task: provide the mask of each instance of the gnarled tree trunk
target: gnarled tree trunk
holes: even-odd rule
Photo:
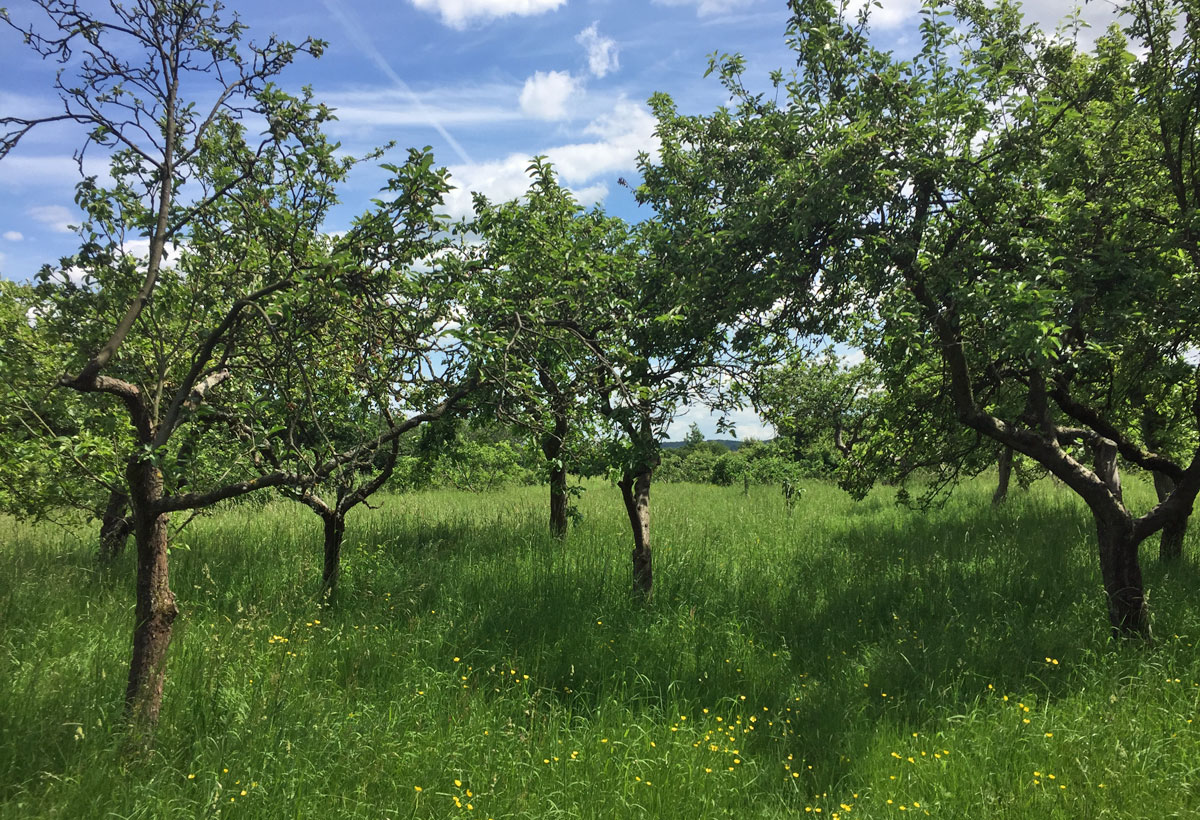
[[[158,467],[149,461],[134,461],[127,470],[137,551],[136,601],[132,656],[125,699],[125,715],[135,731],[148,736],[157,722],[161,708],[166,658],[172,635],[172,626],[178,614],[175,598],[169,586],[168,559],[168,515],[158,512],[155,507],[163,493],[163,477]]]
[[[1107,598],[1110,620],[1115,637],[1135,637],[1149,640],[1151,636],[1150,622],[1138,556],[1139,542],[1134,539],[1131,522],[1127,519],[1112,520],[1096,515],[1100,565]]]
[[[1173,518],[1164,525],[1160,538],[1160,544],[1159,557],[1161,561],[1174,561],[1182,556],[1183,543],[1188,527],[1188,516],[1182,515]],[[1158,472],[1153,472],[1153,478],[1157,497],[1160,503],[1168,498],[1175,488],[1175,482],[1168,477]]]
[[[653,584],[652,557],[650,541],[649,494],[653,468],[648,465],[642,465],[637,468],[625,471],[619,485],[632,528],[634,540],[634,547],[632,551],[633,589],[635,595],[647,600],[651,597]]]
[[[992,499],[992,505],[1002,504],[1006,499],[1010,483],[1013,461],[1013,448],[1005,446],[1001,449],[998,460],[998,483]]]
[[[1107,598],[1110,620],[1114,637],[1134,637],[1151,640],[1151,629],[1139,559],[1139,539],[1135,539],[1132,519],[1123,506],[1123,496],[1117,460],[1118,452],[1116,443],[1102,438],[1093,444],[1095,472],[1105,484],[1117,503],[1110,508],[1092,507],[1097,529],[1100,565]]]
[[[133,526],[132,518],[129,513],[129,495],[122,490],[112,489],[101,520],[99,539],[98,557],[102,563],[110,562],[122,554]]]

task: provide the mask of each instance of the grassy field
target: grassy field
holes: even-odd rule
[[[652,491],[657,595],[648,607],[629,599],[628,528],[616,489],[593,483],[580,503],[584,518],[562,545],[545,536],[546,500],[538,487],[484,495],[444,492],[393,497],[350,520],[342,589],[328,606],[315,597],[320,568],[318,519],[299,506],[245,507],[191,524],[173,550],[173,584],[180,606],[160,730],[152,759],[129,761],[115,753],[133,607],[131,555],[103,574],[93,564],[91,534],[0,524],[0,817],[127,818],[716,818],[1137,818],[1200,817],[1200,600],[1194,559],[1164,571],[1152,543],[1143,549],[1158,642],[1148,650],[1110,644],[1089,516],[1064,492],[1045,482],[994,510],[983,482],[962,488],[945,508],[925,516],[895,508],[885,490],[856,505],[834,487],[812,483],[789,518],[777,490],[665,485]]]

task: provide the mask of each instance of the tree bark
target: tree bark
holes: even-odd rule
[[[1117,459],[1118,446],[1110,439],[1100,438],[1093,443],[1094,469],[1117,503],[1093,507],[1093,516],[1096,523],[1101,571],[1106,593],[1111,626],[1115,638],[1140,638],[1148,641],[1152,638],[1139,559],[1139,539],[1135,537],[1132,519],[1123,507],[1123,496]]]
[[[1010,483],[1014,453],[1011,447],[1003,446],[998,459],[998,484],[992,499],[992,505],[1002,504],[1006,499]]]
[[[322,580],[322,590],[331,591],[335,588],[340,575],[340,558],[345,529],[345,513],[339,510],[334,510],[322,515],[324,526],[324,566]]]
[[[1138,556],[1139,543],[1133,536],[1131,522],[1127,519],[1113,521],[1096,514],[1095,518],[1098,536],[1100,564],[1113,634],[1117,638],[1139,638],[1149,641],[1152,635]]]
[[[619,484],[633,532],[634,546],[632,553],[633,579],[633,591],[635,596],[645,600],[651,599],[653,585],[652,558],[650,542],[649,493],[652,474],[652,468],[646,465],[630,470],[626,470]]]
[[[100,562],[106,564],[123,554],[133,524],[129,511],[129,495],[119,489],[112,489],[101,520],[98,555]]]
[[[1167,562],[1179,559],[1182,555],[1183,543],[1188,527],[1188,516],[1178,516],[1168,521],[1164,526],[1160,538],[1160,544],[1159,557],[1161,561]],[[1154,471],[1153,478],[1157,497],[1160,503],[1165,500],[1175,490],[1175,482],[1161,473]]]
[[[135,624],[132,655],[125,700],[125,716],[134,730],[148,738],[157,722],[161,707],[167,653],[172,634],[172,626],[178,614],[175,598],[169,586],[168,561],[168,515],[157,511],[156,504],[163,492],[163,477],[158,467],[150,461],[132,461],[127,470],[138,559],[136,582]]]
[[[557,419],[554,432],[543,437],[542,447],[549,469],[549,485],[550,501],[549,528],[552,535],[557,538],[564,538],[568,529],[568,513],[567,470],[561,458],[566,424],[563,418],[561,428]]]
[[[557,538],[564,538],[568,529],[568,518],[569,498],[567,492],[567,472],[565,467],[552,463],[550,470],[550,514],[549,525],[551,534]]]
[[[552,537],[563,538],[567,534],[569,500],[567,490],[567,471],[562,457],[569,430],[568,412],[569,408],[567,397],[549,371],[539,368],[540,383],[551,397],[551,411],[554,419],[553,428],[545,432],[541,439],[541,448],[548,464],[550,501],[549,527]]]
[[[548,464],[549,474],[550,509],[549,526],[552,537],[564,538],[568,529],[568,512],[567,471],[562,458],[566,437],[568,433],[568,422],[564,411],[560,413],[556,407],[554,425],[553,429],[542,436],[541,448]]]

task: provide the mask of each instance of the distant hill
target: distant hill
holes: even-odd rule
[[[715,442],[723,445],[728,449],[732,451],[737,451],[741,445],[742,441],[722,439],[720,440],[709,440],[705,443]],[[667,441],[661,443],[661,449],[678,449],[686,445],[684,441]]]

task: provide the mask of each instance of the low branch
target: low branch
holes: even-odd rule
[[[236,321],[242,310],[256,301],[285,288],[292,283],[291,278],[279,280],[235,301],[230,307],[220,323],[210,332],[194,358],[189,372],[183,379],[170,404],[160,427],[154,445],[159,446],[164,445],[178,423],[180,414],[185,404],[193,394],[193,387],[207,366],[216,347]]]
[[[1066,414],[1089,427],[1101,436],[1111,440],[1116,444],[1119,453],[1128,461],[1142,468],[1159,472],[1177,482],[1182,478],[1184,471],[1179,465],[1156,453],[1148,451],[1129,439],[1114,425],[1102,417],[1099,412],[1073,398],[1061,380],[1048,393]]]
[[[207,392],[231,376],[231,372],[227,367],[216,371],[195,385],[189,395],[186,405],[188,409],[195,410],[202,402]]]
[[[155,504],[155,512],[160,514],[209,506],[221,501],[243,496],[269,487],[288,487],[309,488],[328,476],[340,467],[360,459],[367,453],[392,442],[407,432],[426,422],[434,421],[442,417],[479,386],[477,380],[469,380],[434,408],[428,411],[416,414],[393,426],[370,441],[330,457],[305,474],[280,470],[206,492],[165,496]]]
[[[1154,534],[1171,521],[1185,518],[1191,514],[1197,494],[1200,490],[1200,450],[1186,470],[1181,471],[1181,477],[1171,494],[1146,514],[1134,521],[1133,530],[1135,544]]]

